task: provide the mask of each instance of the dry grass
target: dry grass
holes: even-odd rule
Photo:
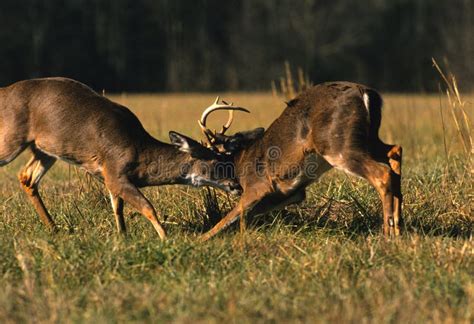
[[[405,235],[397,241],[385,241],[380,234],[380,203],[373,189],[363,181],[332,171],[309,189],[307,201],[300,206],[256,218],[245,235],[229,231],[207,244],[196,245],[193,238],[208,225],[207,211],[217,208],[202,201],[202,190],[176,186],[145,189],[146,194],[166,218],[165,225],[170,232],[170,241],[160,243],[149,222],[132,210],[126,209],[130,236],[125,239],[116,234],[113,217],[103,188],[73,168],[59,162],[44,179],[42,190],[45,200],[61,229],[58,235],[49,235],[18,188],[15,174],[28,156],[23,156],[0,170],[0,286],[0,322],[143,322],[239,321],[346,322],[450,322],[473,323],[474,300],[473,183],[468,161],[454,123],[450,117],[447,99],[434,95],[397,95],[386,94],[381,137],[388,142],[401,144],[404,148]],[[170,129],[200,138],[196,121],[202,109],[212,102],[217,94],[119,95],[112,98],[130,107],[140,118],[151,133],[164,141]],[[283,101],[269,94],[229,93],[221,97],[252,109],[252,115],[238,113],[234,131],[268,125],[285,109]],[[466,111],[472,120],[474,99],[473,95],[464,97]],[[232,203],[227,196],[219,193],[220,209],[229,209]],[[217,129],[225,118],[225,113],[211,121]]]

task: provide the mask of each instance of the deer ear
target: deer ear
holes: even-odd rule
[[[170,130],[169,135],[171,143],[172,144],[178,147],[180,151],[188,153],[194,158],[201,159],[211,159],[216,157],[213,152],[196,141],[186,136]]]
[[[169,131],[169,135],[171,143],[172,144],[178,147],[180,151],[186,152],[190,153],[191,148],[190,144],[190,140],[193,141],[193,140],[185,136],[173,131]]]

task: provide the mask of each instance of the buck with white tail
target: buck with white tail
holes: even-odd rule
[[[240,186],[232,177],[227,167],[232,167],[229,156],[209,149],[189,138],[174,132],[170,132],[171,144],[160,142],[147,133],[138,119],[130,110],[98,94],[83,84],[66,78],[47,78],[22,81],[5,88],[0,88],[0,166],[4,166],[13,160],[25,149],[29,148],[33,156],[19,174],[20,183],[42,220],[49,228],[54,229],[55,225],[38,192],[38,186],[42,178],[58,159],[80,166],[91,174],[103,180],[110,194],[118,231],[126,232],[122,203],[127,202],[141,213],[151,222],[161,238],[165,238],[165,232],[158,220],[157,212],[139,190],[140,187],[169,184],[210,185],[229,191],[238,191]],[[245,109],[224,104],[213,108],[246,111]],[[233,122],[231,115],[226,128]]]
[[[206,117],[213,111],[206,110],[201,119],[200,124],[213,150],[224,151],[233,157],[236,175],[243,190],[239,204],[213,228],[202,236],[200,240],[207,240],[240,217],[241,221],[241,229],[244,228],[244,215],[250,216],[304,200],[306,187],[324,173],[333,167],[354,175],[367,179],[380,195],[383,206],[383,227],[385,235],[396,236],[400,234],[402,193],[400,188],[402,151],[401,146],[384,144],[379,138],[378,133],[381,122],[382,99],[376,91],[362,85],[346,82],[333,82],[317,85],[290,101],[281,116],[273,122],[266,132],[262,129],[257,129],[252,132],[252,142],[246,147],[242,147],[236,136],[228,137],[224,135],[215,134],[206,127]]]

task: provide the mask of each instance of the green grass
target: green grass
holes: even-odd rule
[[[399,240],[387,241],[381,235],[381,206],[375,191],[364,181],[331,171],[308,189],[308,199],[301,205],[255,218],[244,235],[233,228],[205,244],[197,244],[195,240],[207,224],[207,211],[202,190],[179,186],[146,189],[145,193],[161,213],[170,239],[161,243],[151,225],[135,211],[126,208],[129,235],[125,238],[117,234],[109,202],[102,186],[71,166],[59,162],[42,182],[42,195],[60,229],[57,235],[49,234],[19,188],[15,174],[28,157],[24,155],[0,171],[0,322],[195,322],[253,322],[257,321],[280,322],[441,322],[472,323],[474,319],[474,296],[473,187],[470,161],[464,156],[448,110],[444,110],[446,130],[442,128],[438,96],[387,95],[381,136],[388,142],[395,142],[404,146],[403,187],[405,198],[405,233]],[[113,98],[132,108],[154,135],[166,141],[166,132],[172,129],[200,137],[196,121],[202,109],[214,99],[211,95],[120,96]],[[280,100],[262,94],[229,94],[224,97],[252,109],[253,116],[239,115],[235,130],[269,124],[284,108]],[[227,210],[236,202],[220,192],[218,196],[222,211]],[[175,118],[184,114],[190,118]]]

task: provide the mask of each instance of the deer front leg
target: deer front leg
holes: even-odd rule
[[[243,231],[242,225],[245,223],[242,220],[244,217],[244,213],[252,210],[253,208],[263,197],[250,194],[246,194],[245,191],[238,204],[220,221],[210,230],[204,234],[200,236],[199,241],[204,242],[208,240],[227,227],[236,221],[239,217],[241,218],[241,231]]]
[[[52,167],[56,160],[56,159],[38,151],[33,151],[33,156],[19,174],[18,177],[22,188],[25,192],[33,205],[41,220],[50,230],[55,231],[56,229],[55,224],[50,215],[43,202],[38,190],[39,183],[46,172]]]
[[[148,219],[153,225],[161,240],[163,240],[166,238],[166,234],[158,219],[157,213],[152,205],[140,191],[137,187],[125,179],[119,179],[111,180],[107,177],[103,177],[106,179],[106,185],[108,189],[112,194],[117,196],[121,198],[132,206]],[[122,217],[117,216],[119,231],[120,229],[120,222],[123,221],[123,214]]]
[[[112,192],[109,192],[112,206],[115,218],[117,229],[119,233],[126,234],[126,226],[123,213],[124,205],[123,199],[117,195],[112,194]]]

